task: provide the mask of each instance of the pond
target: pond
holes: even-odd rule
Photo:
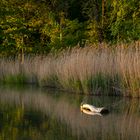
[[[140,140],[140,99],[135,99],[116,97],[112,97],[79,95],[68,93],[64,93],[52,90],[40,89],[31,87],[18,89],[0,87],[0,140]],[[82,101],[92,104],[96,106],[104,106],[108,108],[110,112],[109,114],[103,116],[99,115],[88,115],[80,112],[80,104]]]

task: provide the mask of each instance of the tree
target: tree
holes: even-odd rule
[[[1,8],[2,6],[1,12],[2,10],[2,14],[0,17],[0,23],[3,33],[4,39],[2,45],[6,47],[7,46],[10,48],[7,50],[12,50],[8,53],[12,52],[19,55],[21,59],[21,62],[23,62],[24,58],[24,52],[29,53],[29,52],[33,52],[33,50],[35,50],[36,43],[39,42],[40,38],[39,28],[40,29],[41,28],[45,21],[46,20],[45,17],[49,10],[48,10],[44,4],[45,3],[36,3],[32,0],[9,0],[7,1],[3,0],[1,3]]]
[[[130,1],[124,0],[118,0],[120,1],[113,0],[112,4],[111,5],[112,9],[111,18],[112,22],[111,27],[111,32],[114,37],[117,41],[129,41],[136,40],[140,39],[140,8],[139,10],[140,1],[138,0],[133,1],[131,0]]]
[[[88,32],[87,31],[89,38],[90,42],[103,42],[104,40],[104,32],[105,26],[103,25],[107,24],[105,22],[105,12],[106,8],[105,4],[105,0],[87,0],[89,1],[84,1],[83,4],[83,12],[88,18],[89,19],[87,23],[89,25],[87,26]]]

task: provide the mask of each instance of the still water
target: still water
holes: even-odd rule
[[[140,140],[140,99],[133,99],[114,97],[102,97],[88,96],[78,95],[67,93],[63,93],[50,90],[42,89],[37,89],[30,87],[31,88],[18,89],[4,88],[0,87],[0,140]],[[83,101],[92,104],[96,106],[103,106],[107,107],[110,111],[110,113],[104,116],[94,115],[90,115],[84,114],[80,112],[80,103]]]

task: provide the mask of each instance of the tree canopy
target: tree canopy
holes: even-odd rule
[[[23,55],[24,53],[39,54],[44,54],[48,53],[52,51],[57,51],[68,47],[72,47],[78,44],[83,47],[86,42],[90,43],[107,42],[115,43],[125,41],[129,42],[134,41],[140,39],[140,1],[138,0],[102,0],[44,0],[0,0],[0,5],[0,56],[17,55]]]

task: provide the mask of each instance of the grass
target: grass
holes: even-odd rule
[[[64,51],[60,53],[56,56],[50,55],[43,57],[38,56],[31,58],[26,58],[24,64],[21,65],[17,60],[12,60],[1,59],[0,64],[0,79],[1,83],[26,84],[36,84],[40,86],[46,86],[53,87],[66,90],[71,92],[87,94],[100,95],[120,95],[132,97],[140,97],[140,44],[133,43],[135,44],[126,45],[124,44],[119,46],[115,46],[111,48],[105,46],[107,45],[102,45],[102,48],[98,49],[94,46],[90,46],[83,48],[76,48],[69,50]]]

